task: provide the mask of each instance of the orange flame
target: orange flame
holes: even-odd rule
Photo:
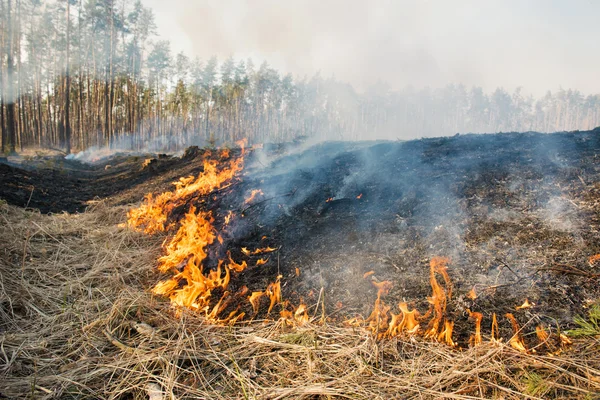
[[[276,282],[270,283],[267,287],[265,293],[269,296],[270,304],[267,312],[269,315],[275,305],[276,304],[281,302],[281,287],[280,280],[282,277],[280,274],[277,278]]]
[[[255,200],[257,196],[262,195],[264,195],[263,191],[260,189],[255,189],[251,191],[251,195],[244,201],[244,204],[248,204]]]
[[[496,313],[493,313],[492,317],[491,332],[491,341],[495,343],[499,342],[500,341],[499,330]]]
[[[453,321],[446,320],[444,324],[444,329],[438,336],[438,341],[443,342],[452,347],[456,347],[456,343],[452,340],[452,335],[453,331],[454,323]]]
[[[397,314],[391,313],[392,317],[385,335],[389,337],[398,336],[405,332],[411,335],[417,334],[420,326],[417,320],[419,314],[417,310],[409,311],[407,303],[400,303],[398,306],[401,313]]]
[[[429,302],[433,310],[434,315],[429,323],[429,327],[424,336],[434,338],[438,336],[438,330],[444,316],[445,310],[446,310],[447,300],[451,298],[451,283],[447,271],[447,264],[450,259],[443,257],[433,257],[430,262],[430,282],[432,289],[432,295],[428,299]],[[446,290],[438,283],[435,274],[437,273],[441,274],[445,282]]]
[[[363,279],[365,279],[370,276],[376,273],[374,272],[376,271],[370,270],[372,271],[369,271],[363,274]]]
[[[549,338],[549,334],[546,330],[544,326],[540,325],[536,326],[536,335],[538,339],[541,343],[545,343],[547,342]]]
[[[589,257],[588,261],[591,267],[592,266],[596,263],[596,262],[600,260],[600,254],[596,254]]]
[[[310,318],[307,311],[307,307],[304,303],[300,303],[300,304],[295,310],[291,311],[285,309],[280,312],[280,318],[284,321],[289,325],[294,326],[301,326],[309,322]]]
[[[224,220],[224,224],[227,225],[231,224],[230,223],[233,219],[234,215],[233,211],[229,211],[229,213],[225,216]]]
[[[521,306],[517,306],[515,310],[526,309],[533,307],[534,305],[532,302],[531,304],[527,298]]]
[[[513,314],[508,313],[505,315],[509,320],[513,328],[513,335],[509,341],[510,345],[517,350],[522,352],[527,353],[528,351],[523,340],[521,335],[519,326],[517,321]]]
[[[266,294],[263,292],[259,291],[257,292],[253,292],[249,297],[248,295],[248,299],[251,304],[253,308],[254,313],[257,314],[259,310],[260,300],[260,298],[264,296]]]
[[[267,263],[268,261],[268,257],[267,259],[261,258],[257,260],[256,265],[257,266],[263,265]]]
[[[244,260],[241,264],[237,263],[232,259],[231,254],[232,253],[228,252],[229,263],[228,267],[233,270],[237,272],[241,272],[243,271],[247,268],[247,264]]]
[[[377,298],[375,302],[375,306],[371,314],[365,321],[369,323],[369,325],[374,333],[378,334],[380,330],[385,330],[388,326],[388,321],[389,317],[388,313],[390,309],[381,299],[381,295],[386,295],[392,287],[392,282],[388,281],[376,282],[372,280],[372,284],[378,289]]]
[[[478,297],[474,286],[467,294],[466,297],[472,300],[474,300]]]
[[[243,158],[239,158],[231,160],[228,166],[219,171],[217,167],[217,162],[213,160],[204,160],[204,168],[203,172],[199,174],[197,178],[191,177],[185,177],[174,183],[175,191],[171,191],[165,192],[155,197],[151,193],[146,196],[143,203],[137,208],[131,209],[128,213],[128,218],[127,223],[130,228],[149,234],[165,231],[168,227],[166,224],[172,210],[182,203],[192,194],[201,195],[205,195],[216,189],[221,188],[224,183],[232,179],[235,174],[242,170],[243,166]]]
[[[472,312],[469,310],[467,310],[469,314],[470,318],[472,318],[475,322],[475,333],[470,336],[469,343],[472,346],[476,346],[480,344],[481,344],[482,340],[481,331],[481,324],[483,317],[482,313],[476,312]]]

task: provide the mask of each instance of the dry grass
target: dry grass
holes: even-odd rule
[[[166,302],[152,297],[146,290],[157,278],[152,270],[162,240],[117,228],[127,210],[99,204],[85,214],[45,216],[0,204],[0,397],[17,398],[171,399],[192,398],[228,399],[235,398],[284,399],[290,398],[411,399],[484,399],[561,398],[594,399],[600,391],[600,340],[592,337],[577,339],[571,349],[557,356],[521,354],[506,346],[486,344],[459,352],[439,344],[412,339],[376,341],[365,331],[328,325],[309,325],[299,328],[289,328],[277,322],[260,322],[232,327],[217,327],[204,324],[200,316],[185,312],[177,318]]]

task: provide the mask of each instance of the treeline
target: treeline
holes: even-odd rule
[[[388,139],[445,135],[460,132],[535,131],[585,130],[600,125],[600,95],[583,95],[576,90],[560,90],[538,99],[523,94],[520,89],[511,94],[501,88],[487,94],[481,88],[452,85],[439,89],[393,91],[381,83],[360,94],[347,84],[318,74],[311,78],[283,75],[266,64],[255,66],[251,60],[190,59],[182,53],[173,56],[168,42],[157,40],[153,13],[138,0],[0,0],[0,122],[3,152],[34,146],[79,150],[94,146],[116,145],[139,149],[151,142],[162,142],[169,151],[196,142],[231,142],[247,137],[250,142],[285,141],[301,136],[316,136],[327,139]]]

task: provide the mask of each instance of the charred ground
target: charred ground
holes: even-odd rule
[[[213,267],[229,250],[236,261],[246,260],[251,266],[232,282],[232,289],[262,290],[281,273],[283,298],[313,304],[323,295],[329,316],[342,319],[356,314],[369,315],[377,292],[370,280],[391,280],[395,286],[384,300],[392,306],[403,300],[424,312],[428,307],[426,297],[430,294],[428,260],[435,255],[451,257],[450,272],[455,292],[449,308],[463,342],[472,328],[465,309],[483,312],[486,327],[492,313],[513,312],[522,323],[533,322],[525,329],[530,332],[540,319],[549,325],[567,327],[575,314],[581,313],[588,301],[598,298],[598,266],[588,262],[589,256],[600,253],[599,229],[600,193],[600,141],[597,131],[549,134],[530,133],[462,136],[405,142],[327,143],[306,148],[279,146],[249,152],[242,178],[219,193],[189,201],[200,208],[212,211],[225,245],[211,247],[207,265]],[[146,193],[167,190],[171,180],[201,171],[203,151],[191,151],[183,159],[164,157],[144,166],[145,158],[118,157],[90,167],[83,164],[54,165],[27,169],[3,166],[1,197],[13,204],[40,208],[41,212],[78,211],[97,196],[106,197],[116,205],[140,200]],[[246,257],[240,248],[259,248],[267,245],[278,248],[263,266],[253,266],[259,256]],[[223,218],[232,210],[238,217],[233,225],[223,228]],[[514,310],[527,298],[536,305],[532,309]],[[244,200],[257,188],[264,193],[248,204]],[[464,296],[474,287],[479,297],[473,301]],[[251,306],[240,301],[239,305],[251,316]],[[510,326],[505,322],[500,327],[510,336]],[[186,207],[182,207],[172,218],[181,218]],[[27,191],[24,182],[37,188]],[[363,279],[368,271],[375,273]]]

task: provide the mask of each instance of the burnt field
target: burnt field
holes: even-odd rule
[[[114,256],[103,276],[110,277],[110,268],[117,268],[120,284],[142,292],[163,311],[140,311],[110,316],[111,322],[93,323],[112,327],[100,333],[108,347],[120,343],[135,349],[135,321],[158,327],[182,319],[180,305],[193,310],[187,318],[206,318],[215,325],[251,326],[281,321],[303,333],[315,321],[337,328],[370,333],[374,342],[395,339],[395,352],[420,335],[464,350],[473,344],[474,313],[480,313],[483,340],[519,337],[525,347],[521,354],[580,351],[545,343],[535,328],[542,327],[554,336],[576,327],[574,317],[587,314],[589,307],[599,298],[600,262],[595,256],[600,253],[600,131],[549,134],[523,133],[468,135],[403,142],[331,142],[314,145],[266,145],[260,148],[227,151],[189,148],[183,156],[117,155],[88,164],[50,156],[0,164],[0,198],[12,206],[38,209],[43,215],[10,207],[11,213],[30,213],[39,227],[42,219],[93,219],[125,243],[118,250],[146,249],[143,255]],[[43,228],[22,227],[26,245],[4,241],[3,275],[12,274],[11,282],[39,261],[50,260],[51,250],[33,249],[36,242],[52,242]],[[205,191],[191,191],[161,203],[156,199],[181,177],[207,175],[207,159],[222,173],[231,168],[232,178]],[[466,386],[452,380],[441,387],[420,382],[430,398],[447,392],[490,398],[495,390],[515,398],[526,392],[515,383],[502,383],[507,390]],[[0,334],[14,334],[21,331],[37,295],[21,303],[5,292]],[[143,217],[126,228],[125,221],[148,193],[155,195],[140,204],[167,209],[159,229],[147,229],[157,221]],[[411,332],[391,331],[394,313],[400,315],[398,303],[417,311],[419,326]],[[182,244],[173,242],[197,209],[196,225],[208,224],[206,230],[187,236],[196,245],[182,255]],[[563,388],[549,386],[531,398],[572,393]],[[24,360],[18,370],[6,369],[15,376],[30,377],[32,367]],[[436,323],[452,322],[451,341],[441,338],[448,331],[435,325],[434,335],[427,335]],[[444,256],[448,278],[429,263]],[[86,260],[74,256],[78,277],[85,276]],[[572,375],[569,379],[588,379],[579,394],[588,395],[592,378]],[[291,397],[314,398],[321,394],[289,391]],[[215,279],[192,279],[192,267]],[[397,360],[416,357],[413,348],[411,356],[380,355]],[[160,291],[179,306],[175,314]],[[445,298],[438,316],[436,293]],[[231,279],[223,285],[222,263]],[[499,332],[492,333],[492,319],[497,317]],[[182,301],[174,298],[191,291],[195,293]],[[197,287],[211,284],[208,296]],[[180,255],[166,263],[170,250]],[[171,286],[157,292],[158,281]],[[597,349],[597,340],[581,346]],[[7,216],[5,232],[13,229]],[[324,392],[330,396],[342,395],[338,391]],[[72,240],[88,240],[83,233]],[[506,314],[515,315],[516,327]],[[149,392],[139,381],[141,393]],[[184,189],[191,179],[176,187]],[[275,284],[281,295],[273,295]]]

